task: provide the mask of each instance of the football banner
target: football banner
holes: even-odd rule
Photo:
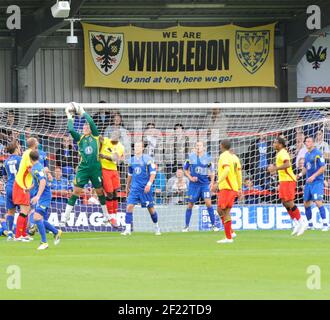
[[[298,99],[303,99],[307,94],[315,98],[330,98],[330,79],[329,75],[330,65],[330,57],[328,56],[330,48],[330,33],[328,32],[325,37],[320,37],[316,39],[311,47],[306,52],[304,56],[299,63],[297,67],[297,93]]]
[[[235,230],[283,230],[292,228],[292,221],[286,209],[281,205],[260,205],[242,206],[236,205],[231,209],[232,227]],[[199,206],[199,231],[207,231],[211,230],[211,224],[208,212],[206,206]],[[317,207],[312,207],[312,219],[313,225],[317,228],[322,228],[323,223],[318,212]],[[327,203],[325,206],[327,223],[329,223],[330,206]],[[215,224],[215,225],[223,231],[223,226],[217,214]],[[305,210],[303,206],[298,206],[302,216],[305,216]]]
[[[84,32],[85,80],[85,87],[97,87],[131,89],[154,89],[173,90],[234,87],[275,87],[274,60],[274,32],[275,24],[271,24],[252,28],[245,28],[233,25],[229,25],[213,27],[184,27],[180,26],[164,29],[148,29],[131,26],[121,27],[106,27],[82,23]]]

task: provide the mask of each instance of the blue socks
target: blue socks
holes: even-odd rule
[[[211,222],[212,226],[215,224],[215,219],[214,210],[212,206],[207,208],[208,212]]]
[[[133,213],[130,212],[126,212],[125,221],[126,224],[132,224],[133,220]]]
[[[189,227],[190,222],[192,214],[192,209],[187,208],[186,210],[186,214],[185,221],[186,227]]]
[[[7,226],[6,222],[2,222],[0,226],[0,237],[3,233],[3,232],[7,230]]]
[[[325,207],[323,206],[319,208],[318,207],[320,214],[321,218],[324,225],[327,225],[326,220],[326,214]],[[306,208],[305,207],[305,212],[307,220],[309,221],[309,225],[312,226],[312,222],[310,221],[312,217],[312,208],[310,207]]]
[[[14,217],[15,216],[7,215],[6,221],[7,223],[8,230],[9,232],[13,231]]]
[[[35,221],[35,223],[37,226],[39,232],[41,236],[41,240],[43,243],[47,243],[46,235],[46,231],[44,223],[44,220],[37,220],[39,221]]]
[[[52,224],[51,225],[48,221],[44,220],[43,222],[46,230],[50,231],[55,235],[59,234],[58,233],[58,231]]]
[[[153,223],[157,223],[158,221],[158,215],[156,211],[155,210],[154,214],[152,214],[150,215],[153,222]]]
[[[326,218],[326,214],[324,206],[323,206],[319,208],[320,215],[322,220],[324,221]]]
[[[310,221],[312,217],[312,211],[311,207],[306,207],[305,210],[305,214],[308,221]]]

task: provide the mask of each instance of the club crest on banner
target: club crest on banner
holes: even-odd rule
[[[99,32],[90,31],[89,34],[90,49],[93,60],[95,64],[101,73],[105,75],[109,75],[115,71],[119,65],[122,59],[123,54],[123,50],[124,38],[123,34],[114,34]]]
[[[236,31],[235,44],[236,54],[240,62],[247,71],[252,74],[256,73],[263,65],[266,61],[270,50],[270,31]]]
[[[313,47],[307,51],[306,56],[307,61],[313,65],[313,69],[317,70],[318,69],[321,67],[321,63],[325,62],[327,57],[327,48],[324,48],[321,46],[316,50],[315,46],[311,46]]]

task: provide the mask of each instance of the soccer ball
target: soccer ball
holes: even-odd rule
[[[74,102],[71,102],[70,105],[74,110],[77,115],[82,116],[83,111],[84,111],[82,107],[78,104]]]
[[[74,104],[72,103],[70,103],[70,105],[66,107],[66,111],[67,115],[68,113],[72,115],[73,116],[75,116],[76,112],[76,109]]]

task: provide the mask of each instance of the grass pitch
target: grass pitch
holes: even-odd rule
[[[216,240],[223,238],[223,233],[198,232],[182,233],[168,233],[158,237],[152,234],[136,233],[129,237],[124,237],[117,233],[64,233],[60,246],[55,247],[52,242],[52,237],[48,236],[50,247],[45,251],[36,251],[39,241],[38,235],[33,242],[27,243],[6,242],[6,238],[0,238],[0,299],[185,299],[330,299],[330,234],[326,232],[308,231],[300,238],[290,236],[290,231],[241,231],[233,244],[217,244]],[[17,265],[21,271],[21,290],[10,290],[6,287],[9,275],[6,271],[9,265]],[[321,288],[317,290],[308,289],[307,284],[316,284],[312,277],[316,275],[306,272],[310,265],[317,265],[321,271]]]

